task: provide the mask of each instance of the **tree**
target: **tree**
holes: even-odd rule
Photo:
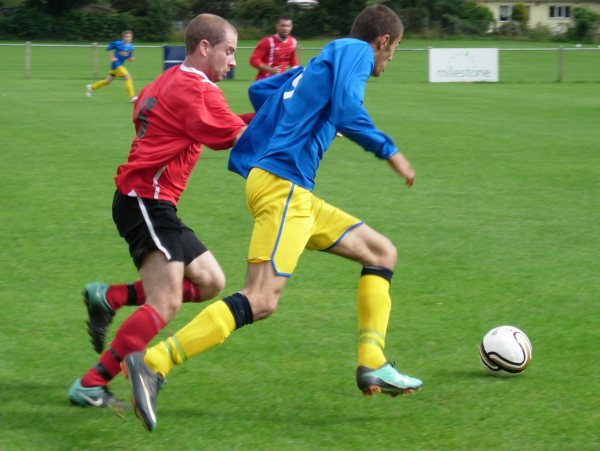
[[[149,9],[149,0],[111,0],[111,4],[114,9],[120,12],[126,12],[138,16],[146,16],[146,13]]]
[[[320,0],[320,7],[324,9],[328,25],[330,29],[330,33],[334,35],[348,35],[351,29],[355,17],[367,4],[366,0]]]
[[[190,4],[192,15],[191,17],[195,17],[197,14],[204,13],[209,13],[218,15],[226,18],[230,16],[232,12],[233,8],[233,2],[225,0],[190,0]]]
[[[84,6],[89,3],[89,0],[28,0],[24,3],[26,7],[32,9],[37,9],[47,14],[54,16],[61,16],[77,8]]]
[[[600,28],[600,15],[588,9],[580,7],[576,7],[574,10],[574,26],[569,33],[573,39],[584,41],[593,41],[594,37],[594,32]]]
[[[175,7],[170,0],[148,0],[148,9],[145,15],[140,22],[136,33],[147,40],[156,41],[161,41],[168,40],[171,35],[172,22],[174,18]]]
[[[488,32],[492,23],[494,23],[494,17],[492,12],[487,8],[478,4],[474,1],[467,1],[459,13],[462,20],[462,32],[472,34],[483,34]]]
[[[271,27],[280,11],[275,0],[239,0],[235,2],[234,12],[235,18],[249,20],[259,24],[266,21]]]
[[[522,3],[517,3],[513,5],[511,18],[513,22],[517,24],[521,32],[525,31],[528,27],[529,17],[529,12],[526,5]]]

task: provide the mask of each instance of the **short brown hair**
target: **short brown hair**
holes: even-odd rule
[[[404,29],[403,23],[398,15],[390,8],[381,4],[366,7],[355,19],[349,36],[371,43],[379,37],[385,35],[390,35],[391,43],[402,37]]]
[[[184,38],[186,51],[186,55],[192,54],[196,49],[201,40],[207,40],[213,46],[217,45],[223,41],[225,37],[227,29],[231,29],[237,34],[235,28],[226,20],[219,16],[211,14],[200,14],[193,19],[187,26],[184,32]]]

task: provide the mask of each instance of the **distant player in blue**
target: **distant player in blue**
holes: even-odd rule
[[[137,100],[131,76],[123,64],[127,61],[135,61],[133,54],[134,48],[132,41],[133,35],[131,30],[125,30],[122,35],[122,40],[117,40],[112,42],[107,46],[106,50],[111,61],[111,67],[106,79],[102,80],[90,85],[86,85],[86,96],[91,97],[93,91],[101,88],[111,83],[116,78],[123,78],[129,99],[132,103]]]
[[[377,129],[362,105],[366,81],[371,76],[379,76],[392,57],[403,36],[403,26],[399,17],[385,5],[374,5],[364,9],[356,18],[349,37],[331,42],[307,66],[256,82],[250,89],[251,101],[260,109],[230,154],[229,168],[247,178],[246,193],[247,204],[254,219],[254,228],[249,248],[247,277],[243,289],[212,304],[171,337],[142,353],[130,354],[124,361],[133,390],[134,405],[139,416],[155,427],[155,401],[162,381],[174,366],[222,342],[235,330],[271,315],[276,308],[285,283],[292,274],[304,249],[321,250],[356,261],[362,266],[358,287],[358,358],[356,381],[363,394],[384,393],[393,396],[412,393],[423,385],[419,379],[399,373],[384,355],[385,339],[391,306],[389,288],[397,257],[396,249],[390,240],[355,217],[327,203],[312,193],[315,175],[321,159],[338,132],[355,142],[388,164],[411,187],[415,180],[415,173],[406,159],[398,151],[390,137]],[[325,344],[314,342],[315,356]],[[364,180],[357,174],[357,183],[376,183]],[[315,305],[325,300],[316,298]]]

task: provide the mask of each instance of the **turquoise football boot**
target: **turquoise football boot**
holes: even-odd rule
[[[101,282],[93,282],[85,285],[83,292],[83,299],[87,309],[89,318],[87,322],[88,331],[94,350],[99,354],[103,352],[108,327],[111,323],[115,314],[113,310],[106,299],[106,295],[109,285]]]
[[[389,362],[378,368],[373,369],[362,366],[357,367],[356,379],[358,387],[364,394],[368,396],[374,393],[381,393],[388,394],[394,397],[400,394],[407,395],[420,389],[423,385],[422,381],[416,378],[406,375],[400,373],[394,368],[393,364]]]
[[[83,407],[94,407],[98,408],[107,407],[112,407],[118,409],[130,407],[128,404],[116,398],[110,391],[107,386],[88,387],[90,388],[81,386],[81,379],[77,379],[72,384],[68,392],[68,398],[71,404]]]

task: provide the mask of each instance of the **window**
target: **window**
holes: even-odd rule
[[[499,20],[501,22],[507,22],[511,20],[512,14],[512,5],[501,5],[500,7]]]
[[[554,6],[554,5],[549,7],[549,17],[558,19],[563,18],[570,18],[571,16],[571,10],[570,6]]]

